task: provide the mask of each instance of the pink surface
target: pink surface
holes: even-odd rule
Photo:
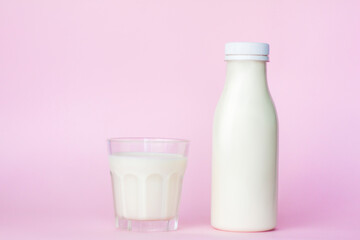
[[[0,0],[0,239],[170,239],[227,239],[360,239],[360,152],[359,148],[360,96],[360,1],[139,1],[10,1]],[[271,51],[268,71],[269,85],[278,110],[280,129],[279,223],[277,230],[263,233],[241,234],[216,231],[210,228],[210,178],[212,117],[225,80],[224,44],[229,41],[257,41],[270,43]],[[105,139],[116,136],[144,136],[185,138],[191,140],[189,163],[184,182],[180,214],[180,229],[173,233],[138,234],[121,232],[114,229],[112,197]]]

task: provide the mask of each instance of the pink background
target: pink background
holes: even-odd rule
[[[360,96],[360,1],[199,1],[120,1],[81,0],[63,1],[0,1],[0,239],[170,239],[250,239],[360,239],[360,152],[359,148]],[[268,83],[278,110],[280,129],[279,223],[276,231],[249,234],[229,233],[213,230],[210,226],[210,185],[212,116],[225,81],[224,44],[229,41],[257,41],[270,43],[271,61],[268,65]],[[140,234],[122,232],[114,229],[112,197],[105,139],[118,136],[151,136],[185,138],[192,140],[180,211],[180,230],[171,233]]]

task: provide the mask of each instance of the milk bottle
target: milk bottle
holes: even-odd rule
[[[211,203],[211,223],[214,228],[229,231],[264,231],[273,229],[276,225],[277,205],[277,142],[278,135],[276,114],[274,105],[268,89],[266,75],[266,62],[268,61],[269,45],[264,43],[235,42],[226,44],[225,50],[227,66],[226,83],[216,109],[213,126],[212,186]]]

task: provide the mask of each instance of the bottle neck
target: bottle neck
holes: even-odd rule
[[[226,87],[229,87],[239,89],[244,93],[247,93],[268,91],[267,87],[266,76],[266,61],[242,60],[233,60],[231,61],[227,61]]]

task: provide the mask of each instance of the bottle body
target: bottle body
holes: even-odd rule
[[[266,83],[266,61],[239,60],[227,62],[227,76],[225,86],[215,112],[213,128],[212,188],[211,201],[211,223],[214,228],[231,231],[264,231],[273,229],[276,225],[277,205],[277,144],[278,135],[276,111]]]

